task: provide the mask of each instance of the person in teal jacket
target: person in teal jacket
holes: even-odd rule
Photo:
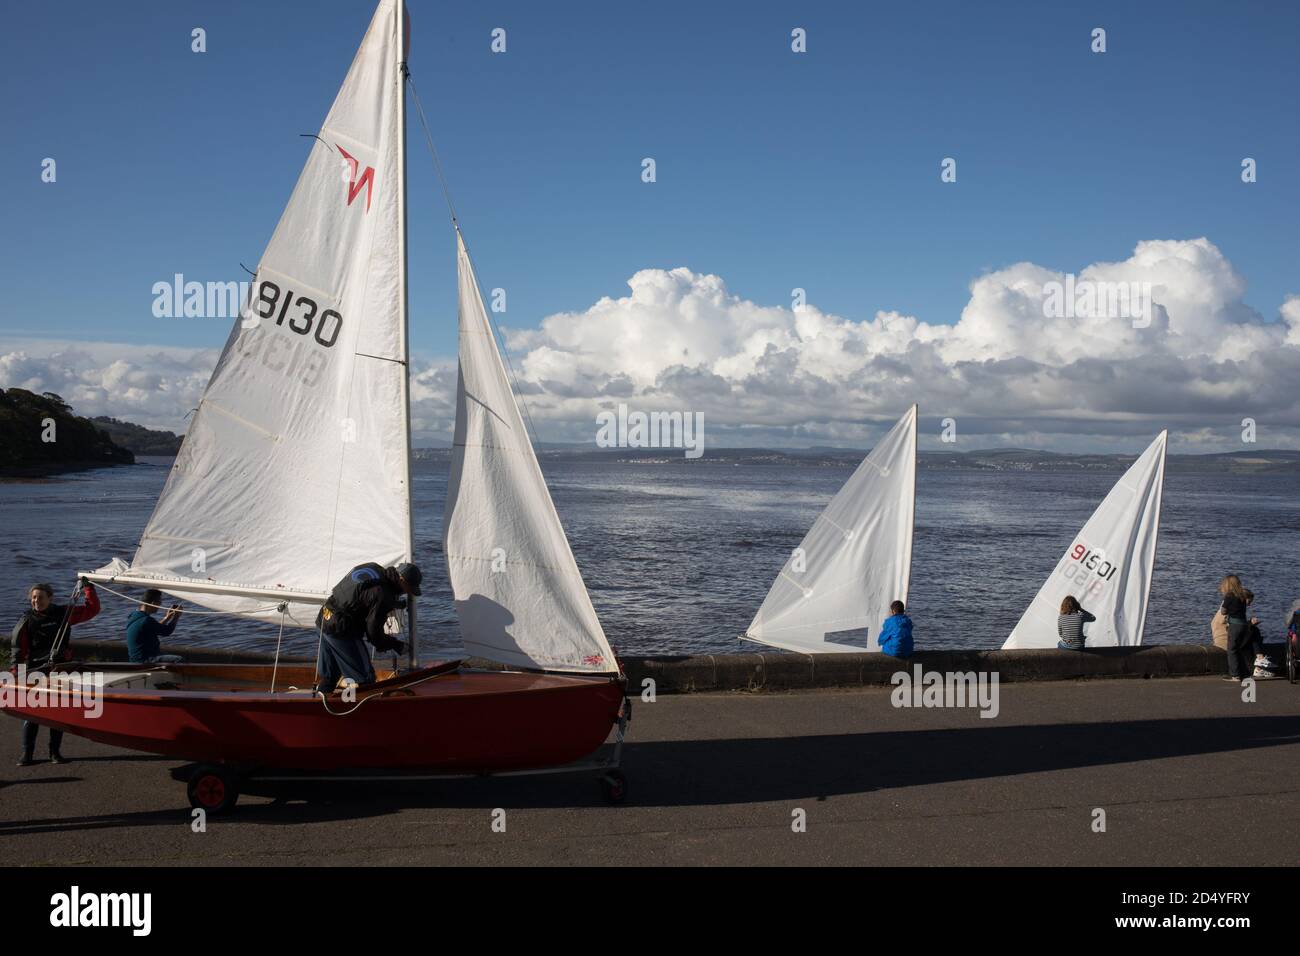
[[[905,613],[905,605],[897,599],[890,604],[891,616],[885,619],[878,640],[882,652],[899,658],[907,658],[911,656],[914,648],[912,630],[912,621]]]
[[[162,595],[158,589],[150,589],[145,592],[141,606],[128,617],[126,629],[126,638],[129,660],[134,663],[164,663],[181,662],[180,656],[161,654],[160,641],[173,633],[182,611],[178,605],[169,609],[161,622],[154,620],[151,614],[160,607]]]

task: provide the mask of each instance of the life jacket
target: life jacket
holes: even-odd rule
[[[318,624],[326,634],[342,636],[352,634],[359,637],[358,631],[364,627],[367,608],[362,598],[371,588],[385,586],[387,580],[383,566],[373,562],[357,566],[335,586],[330,596],[324,604],[318,618]]]
[[[28,610],[15,627],[12,634],[15,651],[19,646],[20,636],[25,629],[28,649],[27,654],[27,667],[37,667],[48,663],[51,650],[69,612],[68,607],[51,604],[47,607],[46,611],[39,615],[32,611]],[[60,659],[66,660],[71,658],[71,630],[70,626],[61,643]]]

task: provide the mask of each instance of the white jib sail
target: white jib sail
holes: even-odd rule
[[[513,396],[465,247],[458,231],[459,327],[459,369],[454,443],[444,521],[444,549],[464,646],[470,654],[513,666],[575,672],[615,673],[617,666],[574,559]]]
[[[1097,620],[1084,626],[1087,646],[1141,645],[1156,551],[1168,431],[1161,433],[1115,485],[1068,548],[1004,644],[1003,648],[1056,648],[1058,641],[1057,621],[1063,599],[1072,594]]]
[[[867,630],[869,649],[878,650],[878,631],[894,599],[906,603],[910,574],[914,522],[917,409],[914,405],[874,448],[824,510],[782,569],[744,636],[758,642],[799,652],[862,652],[864,645],[838,644],[831,639],[839,632]]]
[[[241,596],[238,589],[281,590],[325,596],[350,568],[367,560],[388,564],[410,557],[407,420],[402,388],[405,367],[400,326],[398,149],[399,47],[395,0],[382,0],[320,133],[258,268],[245,314],[236,321],[129,568],[109,564],[103,571],[156,581],[158,587],[214,609],[244,611],[273,604],[265,595]],[[291,624],[312,625],[318,607],[306,602],[290,604]],[[196,593],[179,585],[195,583],[233,590],[229,594]],[[291,126],[274,135],[297,136]],[[278,622],[277,611],[258,615]]]

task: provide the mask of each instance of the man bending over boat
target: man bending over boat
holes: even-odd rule
[[[29,590],[30,608],[13,628],[11,661],[14,665],[25,664],[29,671],[72,660],[71,626],[92,619],[100,610],[100,603],[94,586],[83,579],[79,582],[85,604],[59,605],[53,603],[54,591],[52,585],[44,583],[35,584]],[[30,721],[22,721],[22,754],[17,766],[32,765],[39,725]],[[67,763],[60,751],[63,732],[52,728],[49,732],[49,750],[51,763]]]
[[[318,692],[327,695],[333,692],[341,676],[364,685],[376,680],[370,657],[362,641],[367,639],[379,651],[393,651],[399,654],[405,650],[405,644],[385,632],[385,624],[391,612],[403,605],[402,596],[419,596],[422,576],[417,566],[408,563],[386,568],[373,562],[355,567],[336,585],[317,618],[321,634]]]

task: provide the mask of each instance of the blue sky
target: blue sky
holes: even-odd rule
[[[534,327],[543,316],[627,294],[627,279],[640,269],[682,267],[723,277],[730,292],[763,305],[787,306],[797,285],[820,310],[858,322],[892,309],[934,325],[956,322],[978,275],[1026,260],[1063,273],[1129,257],[1139,240],[1209,238],[1247,283],[1244,301],[1271,322],[1298,279],[1300,6],[1292,3],[707,4],[511,3],[444,4],[412,0],[412,66],[484,286],[508,289],[507,329]],[[6,227],[0,234],[6,277],[0,333],[197,347],[223,344],[228,320],[154,318],[150,286],[179,272],[199,281],[246,278],[237,264],[257,262],[310,148],[298,134],[317,130],[374,9],[367,0],[291,3],[141,2],[11,5],[0,45],[6,147],[0,155]],[[412,108],[409,119],[413,349],[429,358],[455,354],[454,254],[444,207]],[[1240,182],[1242,157],[1258,160],[1259,182]],[[957,184],[939,182],[942,158],[958,160]],[[807,29],[808,53],[790,52],[791,28]],[[489,51],[492,28],[507,29],[508,53]],[[190,29],[207,29],[207,53],[190,52]],[[40,182],[40,161],[57,159],[58,183]],[[1090,30],[1107,29],[1107,53],[1090,52]],[[659,181],[642,183],[640,161],[655,157]]]
[[[421,91],[485,285],[508,288],[510,327],[626,292],[625,280],[639,268],[681,266],[722,275],[733,292],[762,303],[784,303],[797,285],[822,309],[854,319],[895,308],[930,322],[955,322],[978,273],[1025,259],[1065,271],[1127,256],[1139,239],[1209,237],[1248,279],[1248,302],[1271,319],[1286,292],[1297,292],[1300,10],[1295,4],[952,4],[880,6],[815,4],[433,4],[413,0],[412,72]],[[308,150],[298,133],[317,129],[373,10],[368,2],[23,4],[9,8],[3,42],[6,208],[0,251],[8,267],[5,327],[38,326],[42,334],[169,344],[219,344],[226,332],[222,320],[161,321],[150,314],[150,285],[179,271],[202,279],[236,278],[260,256]],[[441,201],[412,115],[410,181],[415,347],[437,354],[454,352],[454,262]],[[1258,159],[1261,181],[1247,188],[1237,178],[1243,155]],[[791,27],[808,29],[809,53],[790,53]],[[59,183],[40,183],[39,161],[57,158]],[[191,27],[207,29],[208,53],[189,52]],[[490,29],[507,28],[507,54],[489,52]],[[939,183],[939,161],[958,160],[958,183]],[[1108,52],[1090,53],[1089,30],[1107,28]],[[658,183],[640,182],[642,157],[657,159]]]

